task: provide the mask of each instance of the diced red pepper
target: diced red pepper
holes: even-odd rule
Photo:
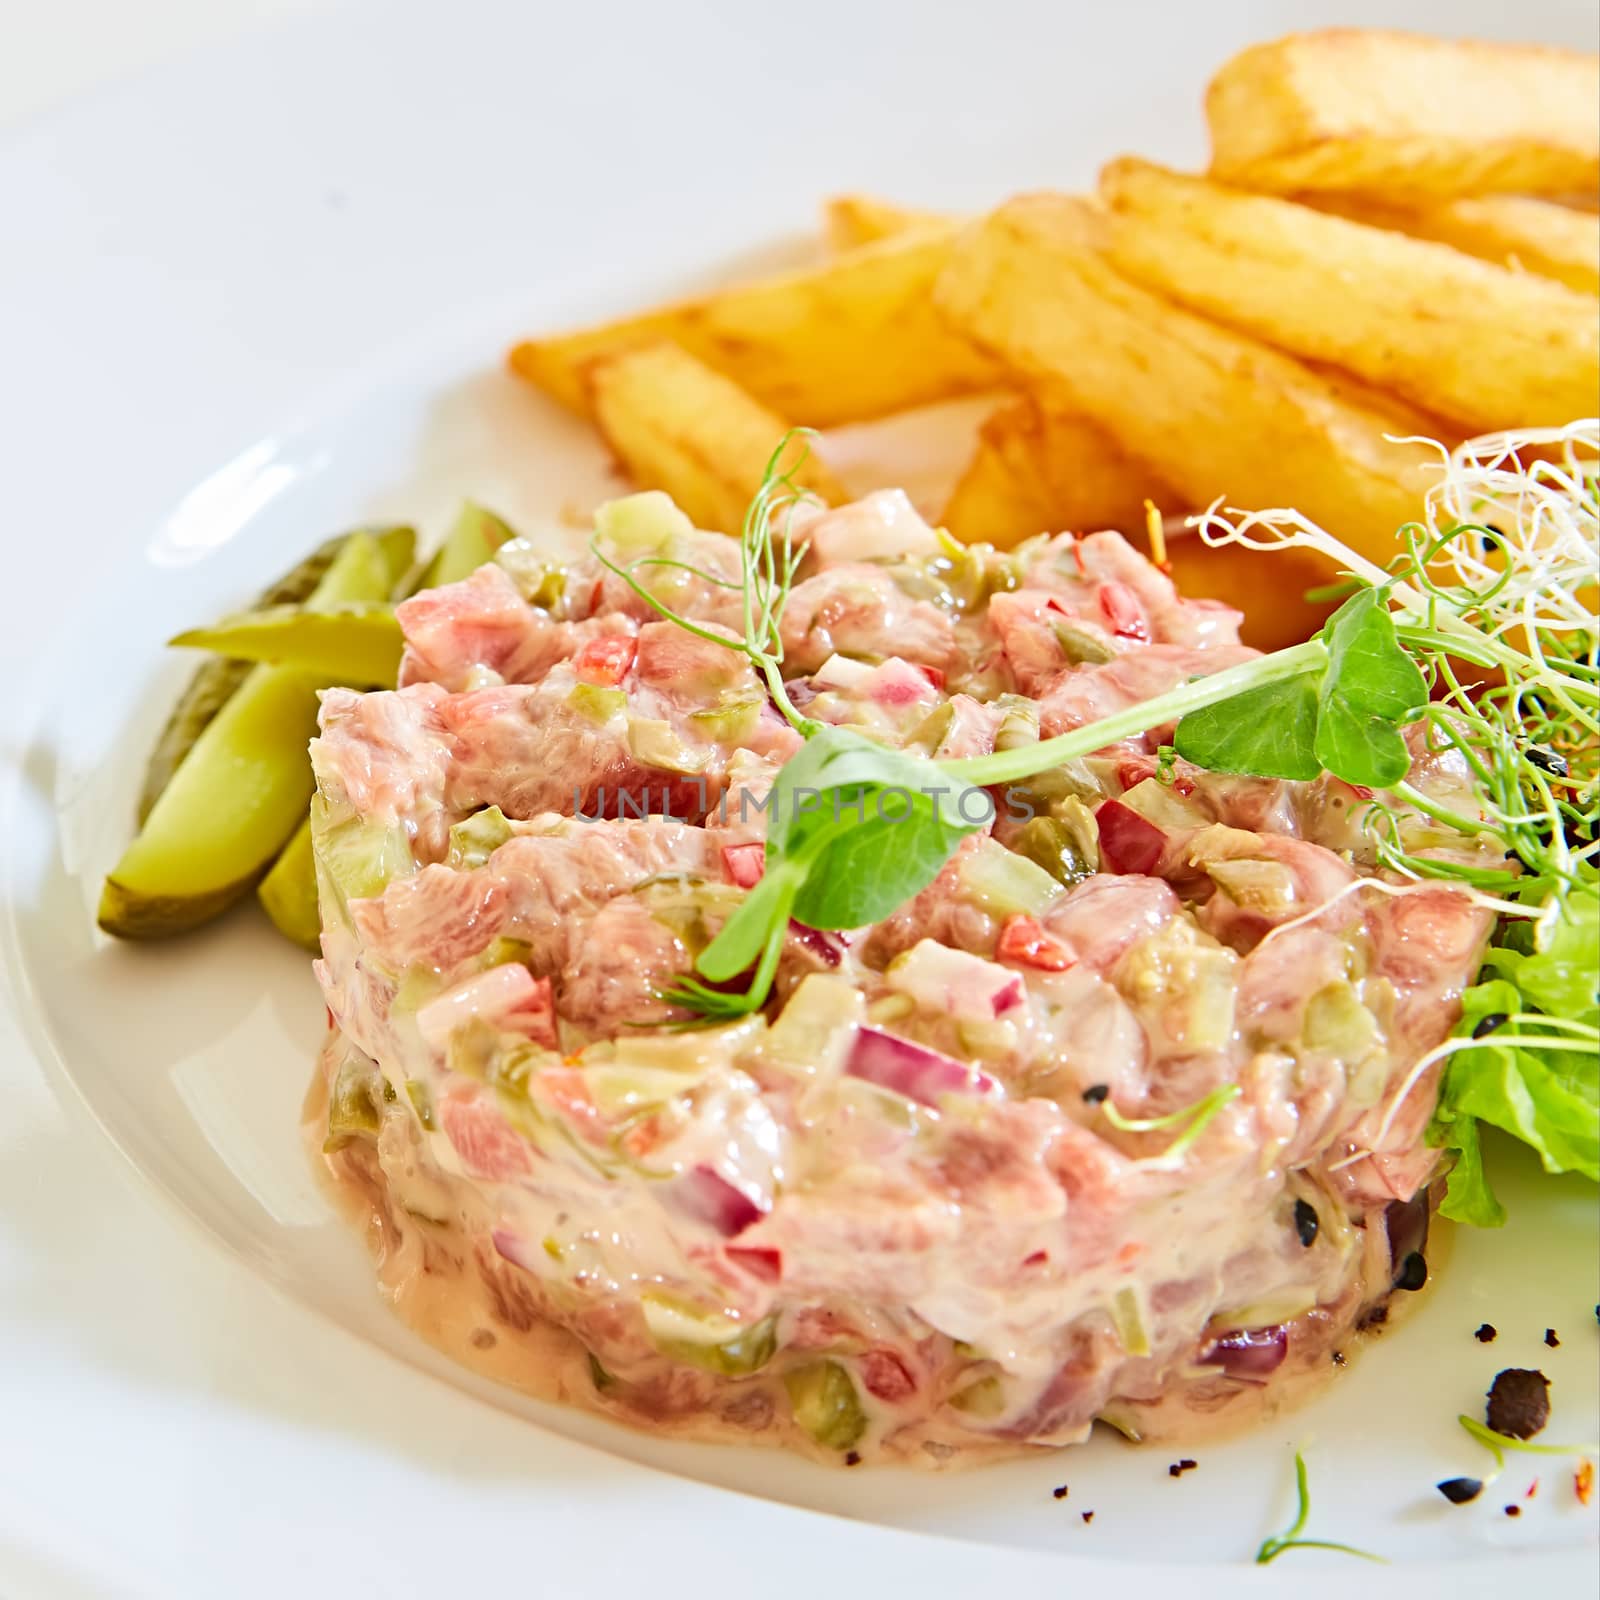
[[[1101,586],[1097,596],[1100,609],[1108,624],[1116,635],[1148,642],[1149,638],[1148,626],[1143,609],[1136,595],[1127,585],[1109,581]]]
[[[726,1246],[724,1253],[730,1263],[741,1268],[763,1282],[774,1283],[781,1279],[781,1252],[775,1248]]]
[[[747,889],[754,887],[764,875],[765,847],[760,841],[723,847],[721,852],[724,868],[730,881],[736,886]]]
[[[941,669],[926,665],[920,665],[919,670],[926,676],[933,687],[937,690],[943,690],[946,682],[946,673]]]
[[[574,669],[580,679],[593,685],[611,687],[619,683],[632,665],[637,649],[637,639],[624,635],[608,635],[587,641],[573,658]]]
[[[1157,826],[1130,807],[1117,800],[1106,800],[1095,811],[1098,829],[1102,865],[1111,873],[1155,875],[1166,849],[1166,837]]]
[[[1066,971],[1075,964],[1074,958],[1063,945],[1048,935],[1035,918],[1024,914],[1017,914],[1008,918],[1001,928],[997,951],[999,959],[1045,971]]]

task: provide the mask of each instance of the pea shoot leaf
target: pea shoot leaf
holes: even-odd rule
[[[795,916],[812,927],[837,930],[860,927],[888,916],[933,881],[970,826],[950,824],[929,797],[879,789],[860,790],[850,801],[860,800],[867,816],[864,822],[848,821],[830,836],[811,863],[795,904]]]
[[[796,870],[779,866],[769,870],[747,895],[695,963],[701,975],[713,982],[726,982],[753,965],[764,948],[774,925],[786,924],[799,876]]]
[[[1340,606],[1323,631],[1329,654],[1318,701],[1314,753],[1321,766],[1347,782],[1383,789],[1403,780],[1410,767],[1410,755],[1397,725],[1414,720],[1428,700],[1427,685],[1413,660],[1397,639],[1385,593],[1365,588]]]
[[[1174,741],[1179,756],[1212,771],[1307,781],[1318,777],[1323,767],[1314,750],[1318,719],[1318,674],[1310,673],[1250,690],[1185,716],[1178,724]]]

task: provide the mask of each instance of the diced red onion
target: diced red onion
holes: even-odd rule
[[[729,1182],[709,1166],[700,1165],[675,1181],[670,1187],[670,1197],[676,1209],[710,1226],[725,1237],[734,1237],[760,1219],[767,1208],[750,1194]]]
[[[875,670],[870,687],[870,698],[879,705],[895,707],[917,703],[929,697],[932,684],[924,671],[897,657],[890,657]]]
[[[1018,1005],[1023,1004],[1025,990],[1022,978],[1018,976],[1011,982],[995,992],[992,998],[993,1014],[998,1017]]]
[[[1199,1358],[1201,1365],[1220,1367],[1228,1376],[1247,1381],[1260,1382],[1279,1367],[1288,1356],[1288,1325],[1279,1324],[1263,1328],[1231,1330],[1215,1338],[1202,1351]]]
[[[533,1272],[537,1271],[530,1259],[534,1254],[522,1236],[509,1229],[497,1228],[491,1233],[492,1243],[496,1253],[512,1264],[526,1271]]]
[[[829,967],[836,968],[841,964],[846,948],[845,941],[838,934],[817,929],[791,919],[788,931],[797,941]]]
[[[1094,811],[1098,828],[1102,866],[1110,873],[1155,876],[1166,848],[1166,837],[1158,827],[1130,807],[1115,799],[1108,799]]]
[[[937,1105],[940,1096],[947,1093],[992,1093],[997,1087],[995,1080],[985,1073],[944,1054],[878,1029],[864,1026],[858,1029],[845,1065],[846,1073],[927,1105]]]
[[[908,1399],[916,1390],[916,1380],[907,1365],[896,1352],[885,1347],[876,1347],[863,1353],[858,1360],[858,1370],[864,1387],[877,1398],[891,1403]]]
[[[758,841],[722,847],[721,853],[723,865],[730,881],[736,886],[747,889],[754,887],[763,876],[765,864],[765,845]]]

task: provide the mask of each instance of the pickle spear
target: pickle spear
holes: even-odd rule
[[[470,501],[464,503],[448,535],[413,584],[413,592],[459,581],[492,560],[497,550],[515,535],[509,526],[492,512]]]
[[[142,827],[160,795],[203,730],[251,672],[249,661],[219,658],[205,662],[197,669],[172,711],[148,761],[136,818]],[[300,604],[308,598],[347,540],[343,534],[325,542],[257,596],[257,607]],[[391,589],[398,586],[399,577],[412,565],[414,532],[402,526],[369,530],[391,572]]]
[[[310,821],[307,817],[257,886],[258,899],[277,929],[287,938],[314,953],[320,953],[320,917]]]
[[[158,798],[143,827],[103,885],[98,921],[105,931],[124,938],[157,938],[181,933],[210,920],[250,888],[305,817],[313,784],[306,748],[316,730],[317,692],[326,676],[286,666],[256,666],[204,728]],[[394,591],[397,561],[406,559],[400,537],[350,534],[305,602],[310,607],[383,600]]]
[[[403,637],[392,607],[384,603],[360,603],[325,609],[296,605],[267,607],[232,616],[207,627],[188,629],[167,641],[173,646],[204,649],[239,660],[287,666],[319,673],[327,684],[354,686],[394,686],[403,648]]]

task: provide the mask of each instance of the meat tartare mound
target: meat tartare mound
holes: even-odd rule
[[[669,621],[593,554],[558,568],[518,540],[470,577],[400,605],[407,646],[398,690],[324,695],[313,819],[323,921],[320,979],[333,1024],[313,1098],[325,1160],[370,1210],[390,1292],[403,1302],[425,1277],[463,1348],[498,1351],[497,1373],[641,1424],[799,1446],[826,1457],[921,1459],[1081,1440],[1098,1418],[1136,1436],[1183,1435],[1198,1415],[1273,1405],[1403,1285],[1417,1283],[1439,1153],[1424,1142],[1440,1064],[1400,1098],[1413,1066],[1451,1033],[1491,932],[1492,915],[1448,883],[1403,884],[1382,869],[1362,817],[1373,796],[1328,775],[1303,783],[1207,773],[1173,757],[1160,728],[981,797],[986,816],[925,890],[879,924],[836,934],[790,923],[769,1002],[749,1016],[704,1026],[668,994],[761,878],[773,778],[802,744],[749,662],[714,637],[739,627],[739,544],[695,529],[662,495],[638,495],[601,511],[599,547],[639,567],[649,591],[706,633]],[[953,545],[892,491],[809,520],[807,556],[783,611],[784,681],[805,716],[926,757],[963,758],[1055,736],[1252,657],[1229,608],[1189,599],[1116,533],[1039,538],[1008,552]],[[1468,808],[1467,764],[1413,742],[1412,793]],[[1469,847],[1394,795],[1378,796],[1405,850],[1436,855]]]

